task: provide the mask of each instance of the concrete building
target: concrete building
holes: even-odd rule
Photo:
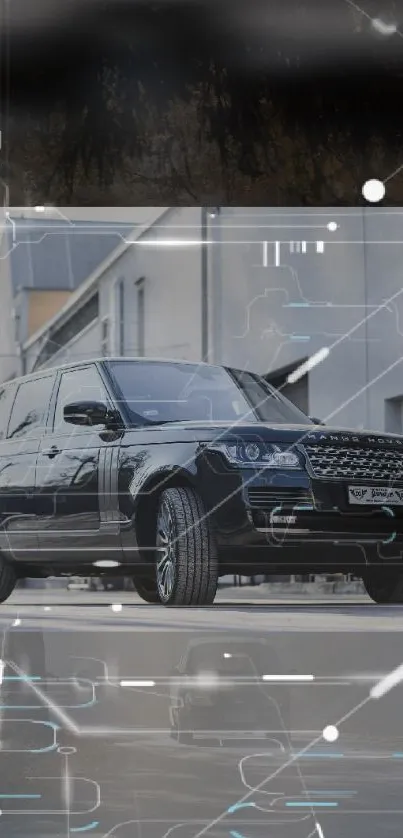
[[[25,371],[22,347],[27,339],[57,314],[92,271],[120,242],[125,231],[130,228],[123,222],[111,226],[100,221],[72,220],[60,213],[35,213],[31,210],[10,210],[0,223],[0,381],[6,380]]]
[[[357,209],[183,208],[155,208],[145,223],[139,225],[93,269],[56,314],[23,343],[23,356],[27,370],[72,359],[106,354],[160,356],[198,360],[202,358],[256,370],[281,387],[289,374],[325,346],[329,356],[296,383],[285,387],[290,397],[307,412],[337,425],[403,432],[403,211],[368,208]]]

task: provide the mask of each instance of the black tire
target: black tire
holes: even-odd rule
[[[167,606],[212,605],[216,594],[218,581],[218,564],[217,551],[214,537],[206,517],[206,511],[198,494],[191,487],[168,488],[161,493],[157,515],[156,540],[158,551],[156,555],[156,578],[160,601]]]
[[[369,570],[363,575],[363,580],[364,586],[368,594],[376,604],[399,604],[403,603],[403,572],[393,570],[376,568]]]
[[[152,576],[139,576],[135,575],[133,578],[135,589],[142,600],[150,604],[161,604],[156,581]]]
[[[0,603],[6,601],[10,596],[14,590],[17,580],[17,576],[14,567],[2,559],[0,561]]]

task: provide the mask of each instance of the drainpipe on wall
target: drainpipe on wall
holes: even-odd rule
[[[208,208],[203,206],[201,208],[201,355],[202,361],[208,361],[209,353],[209,326],[208,317],[209,313],[208,308],[208,220]]]
[[[220,207],[201,207],[201,355],[203,361],[209,361],[220,362],[221,356],[221,345],[217,337],[221,330],[221,277],[217,277],[217,265],[216,260],[220,254],[217,252],[220,245],[217,226],[213,223],[209,223],[209,219],[218,219],[220,212]],[[209,294],[211,290],[214,316],[212,326],[213,347],[210,347],[210,331]],[[212,260],[211,273],[212,289],[209,288],[209,273],[210,255]],[[215,245],[210,252],[209,243],[210,237]]]

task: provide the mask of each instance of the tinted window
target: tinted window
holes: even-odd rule
[[[12,405],[15,394],[15,385],[8,385],[0,387],[0,440],[4,438],[6,435],[9,418]]]
[[[288,401],[280,396],[262,379],[249,373],[239,373],[217,366],[151,361],[115,361],[109,365],[129,410],[130,418],[133,424],[145,424],[178,421],[219,421],[232,422],[236,421],[309,424],[309,419]]]
[[[91,366],[80,369],[62,373],[57,399],[54,423],[54,432],[67,433],[71,434],[81,430],[81,432],[88,432],[88,427],[82,426],[75,426],[64,421],[63,414],[64,406],[70,403],[78,401],[96,401],[106,403],[109,401],[101,378],[95,366]]]
[[[38,436],[43,428],[45,421],[53,385],[53,376],[49,375],[22,383],[18,388],[16,398],[12,410],[8,432],[8,438],[20,438],[28,436]]]

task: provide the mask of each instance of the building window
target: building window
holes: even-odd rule
[[[143,278],[136,282],[137,296],[137,351],[139,356],[144,356],[145,352],[145,282]]]
[[[124,309],[125,305],[125,282],[123,278],[118,281],[117,288],[117,310],[118,332],[118,354],[122,357],[125,353],[125,332],[124,328],[125,324],[125,313]]]
[[[36,369],[46,362],[62,348],[72,340],[82,331],[99,317],[99,296],[97,292],[82,306],[72,314],[72,316],[59,327],[49,334],[35,364]]]
[[[101,322],[101,351],[103,356],[107,356],[109,348],[109,323],[108,318],[104,318]]]

